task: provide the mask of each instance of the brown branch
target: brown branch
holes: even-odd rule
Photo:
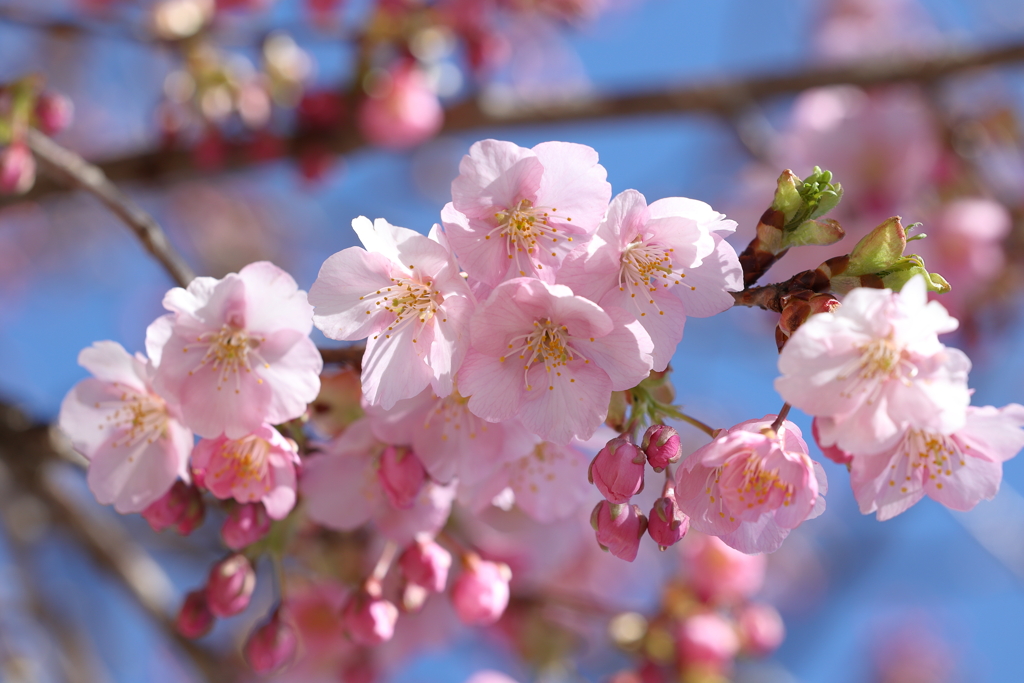
[[[1024,40],[989,49],[970,51],[954,50],[926,57],[901,60],[875,58],[847,64],[798,69],[787,73],[762,75],[652,92],[617,95],[554,105],[518,103],[500,111],[493,107],[489,109],[475,101],[466,101],[448,109],[443,132],[454,133],[486,127],[548,124],[655,114],[708,113],[730,116],[755,102],[823,86],[844,84],[864,87],[901,82],[927,82],[967,70],[1024,61]],[[99,168],[114,182],[131,180],[154,181],[188,173],[192,178],[197,175],[191,152],[183,149],[149,151],[100,163]],[[321,133],[302,132],[283,140],[284,154],[296,157],[313,145],[318,149],[344,155],[366,144],[353,128],[345,127],[338,130]],[[227,142],[223,169],[247,167],[255,163],[246,143]],[[26,197],[35,199],[61,189],[53,183],[40,182]],[[18,201],[16,196],[0,203]]]
[[[358,369],[361,367],[362,358],[365,351],[365,344],[359,344],[354,346],[335,348],[318,348],[325,364],[336,364],[352,366]]]
[[[165,636],[185,652],[206,680],[219,682],[233,680],[229,669],[207,650],[177,633],[173,620],[169,615],[169,581],[155,561],[131,539],[120,525],[79,509],[48,474],[62,456],[52,441],[50,426],[30,423],[22,413],[13,407],[0,404],[0,458],[18,491],[35,497],[46,506],[52,520],[64,528],[98,566],[115,577],[143,610],[162,630]]]
[[[155,219],[112,183],[100,168],[86,161],[79,155],[62,147],[37,130],[29,128],[27,142],[40,164],[55,176],[68,184],[91,193],[133,230],[145,247],[161,264],[179,286],[185,287],[195,276],[190,267],[170,243],[166,235]]]

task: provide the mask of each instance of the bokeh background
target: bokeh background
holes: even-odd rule
[[[307,128],[300,148],[283,143],[301,117],[293,107],[305,94],[359,89],[352,73],[367,66],[352,40],[368,17],[369,2],[234,1],[214,10],[206,53],[178,39],[191,14],[157,20],[158,3],[125,0],[0,0],[0,84],[34,71],[75,103],[75,122],[55,140],[95,161],[147,156],[120,184],[157,218],[197,272],[219,276],[260,258],[274,260],[307,289],[327,255],[356,243],[349,221],[362,214],[425,232],[438,220],[460,160],[474,140],[495,136],[527,147],[549,139],[584,143],[597,149],[615,192],[635,187],[651,200],[667,196],[698,197],[738,220],[737,252],[747,241],[783,167],[805,176],[815,164],[832,170],[848,192],[836,215],[851,236],[839,246],[796,249],[767,275],[772,282],[846,251],[857,238],[890,214],[921,223],[929,238],[913,245],[955,288],[943,301],[964,323],[948,342],[964,348],[974,360],[975,405],[1000,405],[1024,399],[1024,327],[1021,303],[1024,189],[1020,118],[1024,101],[1024,6],[1018,0],[713,0],[614,0],[572,3],[568,18],[509,13],[501,23],[505,60],[478,74],[450,36],[426,36],[416,55],[447,108],[476,102],[483,113],[470,128],[444,132],[406,151],[354,144],[344,155]],[[786,618],[787,641],[769,662],[740,667],[735,678],[748,682],[861,683],[1011,682],[1024,680],[1024,497],[1024,462],[1009,461],[1000,496],[963,515],[926,500],[885,524],[859,514],[844,469],[825,460],[830,486],[827,513],[801,527],[769,561],[769,583],[762,595]],[[159,314],[169,279],[120,222],[88,195],[50,190],[42,179],[36,195],[0,198],[0,399],[38,425],[54,420],[65,392],[86,373],[76,364],[77,351],[102,338],[141,350],[146,325]],[[14,681],[198,681],[195,666],[109,572],[56,524],[52,513],[0,471],[0,679]],[[711,319],[691,319],[672,365],[679,400],[691,414],[718,427],[776,412],[774,321],[768,313],[736,309]],[[726,83],[766,75],[927,60],[1005,46],[1019,48],[1003,64],[865,89],[844,84],[753,99],[739,91],[731,107],[701,112],[642,111],[600,118],[562,113],[549,123],[501,124],[500,115],[552,105],[590,108],[629,92],[667,93],[696,84]],[[135,573],[170,607],[202,578],[219,549],[215,531],[187,539],[152,532],[138,516],[122,518],[92,501],[80,472],[68,467],[58,482],[80,516],[98,524],[114,547],[137,547]],[[625,660],[596,646],[582,648],[570,668],[533,673],[499,636],[461,629],[448,641],[409,651],[391,676],[402,683],[460,681],[484,665],[506,671],[520,680],[600,681]],[[186,73],[226,68],[240,83],[271,65],[276,70],[272,105],[253,95],[252,113],[225,119],[214,96],[193,107]],[[623,579],[608,585],[642,611],[656,602],[658,573],[623,568]],[[237,649],[239,626],[225,623],[204,643],[213,650]]]

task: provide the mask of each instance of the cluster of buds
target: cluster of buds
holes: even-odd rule
[[[589,481],[597,487],[605,499],[598,504],[591,513],[591,525],[595,529],[597,541],[601,548],[624,560],[633,561],[636,557],[641,539],[647,531],[662,550],[684,538],[690,521],[679,509],[671,481],[671,475],[667,476],[662,496],[654,504],[649,516],[645,516],[637,505],[630,504],[630,499],[644,489],[645,470],[648,464],[658,473],[665,471],[682,457],[679,434],[671,427],[656,423],[646,431],[640,447],[621,436],[611,440],[600,450],[591,463],[588,472]]]
[[[732,549],[715,537],[694,534],[681,546],[685,575],[665,587],[661,612],[648,617],[635,613],[624,613],[612,619],[609,629],[613,641],[624,650],[639,657],[640,661],[636,669],[620,672],[611,678],[613,683],[665,683],[676,680],[688,683],[716,683],[727,681],[735,660],[741,657],[763,657],[769,655],[782,643],[785,633],[781,617],[772,606],[751,600],[765,582],[765,556],[751,556]]]
[[[43,90],[41,77],[28,76],[7,85],[0,85],[0,194],[21,194],[26,192],[34,185],[36,174],[36,162],[26,140],[29,128],[35,128],[48,135],[59,133],[70,125],[73,114],[72,102],[67,98],[55,92]]]

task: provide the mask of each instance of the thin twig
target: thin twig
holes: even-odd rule
[[[772,431],[778,432],[784,423],[791,409],[791,405],[788,402],[783,405],[771,427]]]
[[[27,136],[28,145],[42,165],[53,174],[68,184],[91,193],[133,230],[145,247],[161,264],[179,286],[185,287],[196,276],[183,258],[170,243],[166,235],[155,219],[112,183],[100,168],[88,162],[77,154],[59,145],[37,130],[29,129]]]
[[[516,126],[603,119],[656,114],[709,113],[729,116],[752,103],[817,87],[843,84],[863,87],[902,82],[928,82],[966,70],[1024,61],[1024,40],[1010,44],[976,51],[951,50],[928,57],[900,60],[874,58],[852,63],[800,69],[785,73],[724,80],[673,89],[627,94],[557,103],[522,101],[500,106],[474,101],[466,101],[447,109],[443,133],[453,133],[497,126]],[[109,178],[116,182],[131,180],[154,181],[185,173],[194,178],[197,173],[191,151],[186,149],[160,149],[108,161],[98,165]],[[319,150],[345,155],[366,144],[351,125],[334,131],[297,133],[282,141],[284,153],[296,157],[314,145]],[[248,167],[255,163],[247,142],[226,142],[223,170]],[[25,198],[36,199],[61,188],[51,183],[37,182],[37,186]],[[0,205],[20,200],[12,197],[0,200]]]

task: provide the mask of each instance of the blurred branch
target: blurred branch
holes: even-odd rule
[[[112,183],[100,168],[86,161],[79,155],[62,147],[37,130],[28,129],[27,143],[43,167],[56,177],[73,186],[91,193],[133,230],[145,247],[163,266],[178,286],[186,287],[196,275],[170,243],[166,235],[155,219]]]
[[[336,364],[352,366],[358,370],[361,366],[362,358],[365,351],[365,344],[359,344],[354,346],[335,348],[318,348],[325,364]]]
[[[559,104],[520,102],[499,106],[469,100],[447,109],[444,132],[453,133],[487,127],[547,124],[657,114],[708,113],[730,117],[759,101],[800,92],[811,88],[844,84],[864,87],[903,82],[928,82],[966,70],[1024,61],[1024,40],[1011,44],[980,50],[952,50],[927,57],[901,60],[875,58],[852,63],[800,69],[786,73],[725,80],[675,89],[601,97]],[[155,181],[187,173],[196,176],[192,152],[186,149],[161,149],[106,161],[97,166],[113,181]],[[318,133],[301,132],[283,141],[284,154],[295,157],[311,146],[340,155],[363,147],[365,142],[350,126],[332,132]],[[248,167],[255,163],[247,143],[227,142],[223,169]],[[39,182],[26,198],[36,199],[60,189],[55,183]],[[0,201],[5,204],[25,198],[14,197]]]
[[[11,406],[0,404],[0,459],[6,467],[17,492],[36,497],[46,508],[52,520],[64,528],[97,565],[117,579],[135,601],[172,642],[187,654],[206,680],[219,683],[232,680],[229,669],[204,648],[178,634],[173,620],[168,613],[170,598],[169,581],[158,564],[117,523],[80,511],[48,474],[51,469],[62,456],[51,439],[51,428],[47,425],[32,424],[20,411]]]

